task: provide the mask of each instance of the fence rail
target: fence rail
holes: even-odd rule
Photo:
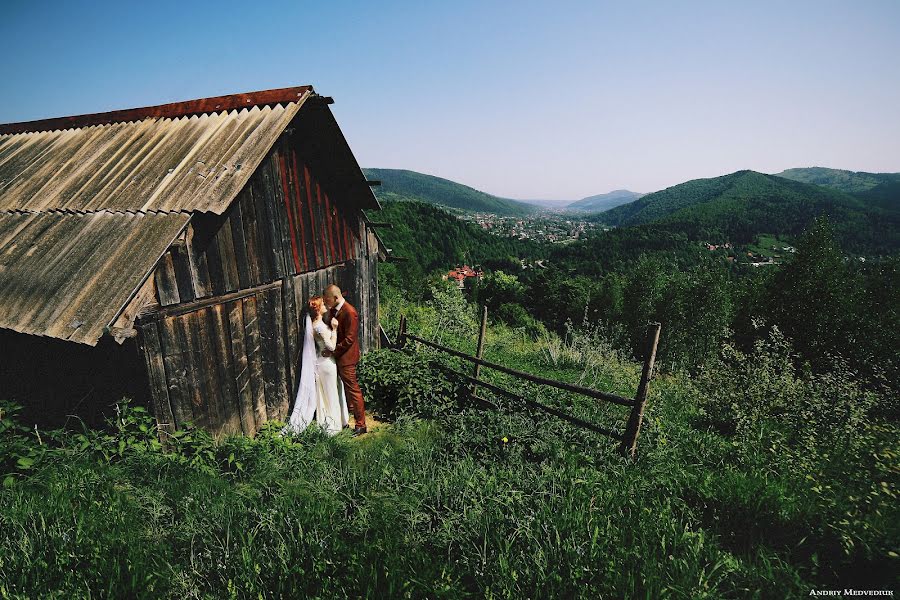
[[[604,428],[568,414],[558,409],[551,407],[504,389],[496,385],[474,377],[460,373],[446,366],[439,363],[432,363],[436,366],[444,370],[462,378],[467,381],[478,386],[481,386],[500,395],[516,400],[522,401],[530,406],[551,414],[573,424],[608,436],[621,441],[624,437],[623,434]]]
[[[597,432],[620,441],[620,450],[629,457],[634,457],[641,427],[661,328],[659,323],[651,323],[648,328],[644,362],[641,377],[636,394],[633,399],[602,391],[542,377],[484,360],[483,355],[487,318],[486,306],[483,310],[476,357],[406,332],[406,317],[401,315],[396,347],[403,348],[409,339],[444,353],[474,363],[473,376],[461,373],[439,363],[433,364],[462,378],[471,384],[470,393],[474,397],[479,386],[505,397],[525,402],[529,406],[539,409],[580,427]],[[492,369],[530,382],[548,386],[631,408],[624,433],[620,433],[599,426],[552,407],[537,402],[479,378],[480,367]]]

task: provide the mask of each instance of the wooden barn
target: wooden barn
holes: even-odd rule
[[[190,422],[216,433],[254,434],[267,420],[287,418],[299,373],[305,300],[335,281],[360,312],[360,342],[363,353],[379,344],[377,258],[385,254],[362,209],[380,208],[329,108],[331,100],[304,86],[190,101],[150,107],[0,126],[0,398],[23,400],[30,415],[46,423],[72,411],[91,416],[125,394],[151,406],[163,433]]]

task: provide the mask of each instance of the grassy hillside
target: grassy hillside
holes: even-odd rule
[[[783,341],[775,340],[746,357],[735,353],[701,380],[666,374],[653,381],[636,464],[616,454],[616,442],[496,397],[497,411],[462,402],[459,383],[427,368],[424,351],[375,351],[364,357],[359,371],[370,408],[393,423],[363,438],[327,437],[314,427],[295,438],[280,438],[277,425],[252,440],[238,437],[215,441],[197,431],[181,436],[168,453],[161,452],[146,413],[126,411],[108,431],[35,431],[14,420],[14,408],[0,403],[0,597],[241,598],[245,597],[390,598],[806,598],[810,589],[882,589],[894,586],[898,532],[897,426],[866,417],[876,398],[839,374],[811,379],[791,370]],[[531,341],[515,330],[491,325],[484,357],[519,369],[631,396],[639,379],[640,365],[620,358],[603,339],[586,332]],[[476,309],[449,290],[425,305],[383,305],[386,327],[393,332],[401,312],[409,315],[411,331],[471,352],[477,327]],[[627,409],[527,385],[513,389],[601,425],[622,428]],[[502,376],[482,371],[492,382],[510,385]]]
[[[750,171],[740,171],[732,174],[714,178],[689,181],[643,197],[635,202],[618,207],[599,215],[597,219],[611,225],[624,226],[654,223],[674,225],[692,238],[715,237],[726,238],[739,243],[746,243],[762,232],[780,235],[798,235],[819,215],[828,215],[841,239],[848,247],[876,251],[886,251],[900,247],[900,213],[871,205],[858,197],[836,190]]]
[[[627,190],[616,190],[608,193],[590,196],[574,202],[565,207],[569,210],[574,210],[588,212],[601,212],[612,209],[612,208],[635,201],[645,195]]]
[[[526,215],[539,209],[535,206],[514,200],[497,197],[449,180],[408,170],[370,168],[364,170],[368,179],[381,181],[382,185],[373,189],[380,200],[415,200],[444,206],[471,212],[486,212],[509,216]]]

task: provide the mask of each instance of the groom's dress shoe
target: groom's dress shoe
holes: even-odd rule
[[[365,427],[357,427],[359,428],[354,428],[353,433],[353,437],[356,437],[367,433],[367,428]]]

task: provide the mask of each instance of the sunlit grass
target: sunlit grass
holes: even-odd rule
[[[147,413],[127,409],[119,422],[106,431],[35,432],[18,426],[7,405],[0,421],[0,597],[160,597],[183,598],[303,597],[586,598],[806,598],[811,588],[890,587],[897,559],[890,555],[898,537],[896,425],[887,422],[860,431],[860,456],[829,453],[815,440],[783,442],[780,419],[741,413],[734,432],[714,420],[732,418],[729,407],[716,412],[715,381],[738,403],[738,391],[726,391],[725,381],[748,381],[746,394],[771,394],[766,386],[751,384],[766,374],[807,394],[846,393],[827,381],[812,385],[777,372],[778,365],[750,360],[759,370],[726,372],[710,383],[666,373],[653,381],[636,463],[621,457],[614,441],[494,397],[499,410],[477,409],[452,393],[455,383],[418,366],[426,355],[381,351],[365,356],[360,371],[373,410],[394,420],[375,435],[329,437],[314,428],[295,438],[280,438],[277,425],[252,440],[238,437],[216,441],[201,432],[188,433],[162,452]],[[491,326],[485,355],[508,366],[632,396],[641,369],[588,332],[583,337],[530,339],[517,330]],[[475,315],[460,314],[452,321],[429,306],[409,307],[410,329],[463,350],[474,350]],[[527,386],[487,373],[499,383],[601,423],[624,422],[628,409]]]

